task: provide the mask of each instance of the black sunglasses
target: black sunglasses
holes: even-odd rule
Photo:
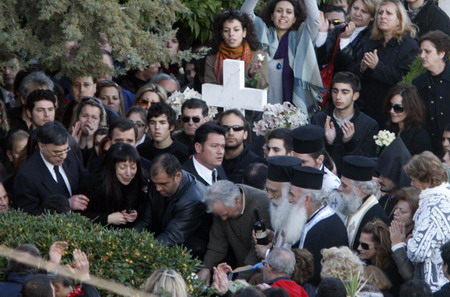
[[[361,242],[360,243],[361,248],[365,250],[369,250],[370,248],[369,244]]]
[[[232,129],[237,132],[242,131],[244,130],[244,126],[240,125],[221,125],[221,127],[225,128],[228,132],[228,130]]]
[[[229,15],[234,15],[239,16],[239,17],[243,15],[243,12],[239,10],[231,9],[230,10],[226,10],[223,12],[223,16],[226,17],[231,16]]]
[[[338,19],[333,19],[328,21],[330,25],[331,24],[332,24],[336,26],[341,24],[344,23],[342,20]]]
[[[400,113],[404,112],[404,108],[402,104],[391,104],[391,109],[393,109],[395,113]]]
[[[193,117],[186,116],[182,116],[181,119],[184,123],[186,123],[190,122],[191,118],[194,123],[199,123],[201,120],[201,118],[197,116]]]

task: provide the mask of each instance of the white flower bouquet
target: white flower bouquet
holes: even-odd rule
[[[263,111],[262,119],[255,123],[253,130],[258,135],[264,135],[274,129],[279,128],[289,128],[291,129],[308,124],[308,119],[306,114],[291,103],[287,102],[282,103],[284,104],[265,104]]]
[[[377,135],[374,135],[373,137],[377,146],[381,147],[386,146],[386,147],[390,145],[395,139],[396,137],[394,133],[387,130],[380,130]]]
[[[181,108],[183,104],[186,100],[194,98],[197,99],[202,99],[202,95],[193,89],[187,88],[182,93],[178,91],[176,91],[168,98],[167,102],[175,111],[178,117],[179,116],[181,115]],[[217,108],[213,106],[208,106],[209,108],[209,117],[214,118],[215,116],[218,112]]]

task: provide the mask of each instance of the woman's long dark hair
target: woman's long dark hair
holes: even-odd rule
[[[246,35],[245,40],[249,43],[250,47],[253,51],[259,49],[260,45],[256,35],[254,27],[253,22],[249,15],[238,10],[227,10],[215,16],[213,25],[214,39],[212,42],[212,52],[215,53],[218,51],[220,45],[223,40],[222,36],[223,24],[227,21],[238,20],[242,25],[243,29],[246,29]]]
[[[405,111],[407,115],[404,121],[404,131],[405,131],[413,127],[420,126],[425,123],[426,115],[426,109],[424,104],[417,89],[414,85],[410,84],[402,84],[394,86],[390,89],[385,99],[384,106],[384,113],[388,116],[391,109],[391,99],[396,95],[400,95],[402,98],[402,104]],[[392,123],[389,116],[388,126],[389,124],[395,131],[397,133],[399,132],[399,128],[397,124]]]
[[[140,203],[142,189],[145,184],[145,179],[143,178],[140,157],[136,149],[131,145],[124,143],[117,143],[112,145],[107,152],[103,162],[102,170],[100,175],[101,179],[101,187],[108,201],[104,206],[107,210],[112,212],[127,209],[135,209]],[[126,187],[126,194],[123,190],[124,187],[117,178],[116,173],[116,164],[120,162],[127,162],[125,161],[135,162],[137,166],[136,174],[132,181]]]

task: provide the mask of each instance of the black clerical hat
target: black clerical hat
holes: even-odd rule
[[[294,166],[292,173],[292,185],[303,188],[307,189],[320,190],[322,187],[324,171],[312,167],[306,166]]]
[[[377,164],[373,159],[367,157],[361,156],[354,155],[350,156],[345,156],[343,159],[343,163],[341,175],[352,180],[359,181],[370,181],[375,173],[374,169]]]
[[[405,173],[403,168],[409,161],[412,157],[409,151],[400,137],[397,137],[390,145],[386,147],[380,155],[378,159],[376,170],[378,174],[388,178],[392,180],[398,187],[406,187],[410,186],[410,179]]]
[[[317,152],[322,149],[324,145],[323,140],[324,134],[324,130],[321,126],[313,125],[309,125],[305,126],[301,126],[291,131],[291,135],[293,138],[293,144],[294,152],[302,154],[311,153]]]
[[[268,168],[268,174],[267,179],[276,182],[291,182],[292,167],[296,165],[301,165],[301,159],[296,157],[288,156],[275,156],[267,158]]]

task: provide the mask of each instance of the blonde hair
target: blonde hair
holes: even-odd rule
[[[136,93],[135,98],[133,105],[139,105],[141,98],[145,93],[149,92],[153,92],[157,94],[160,100],[160,102],[164,102],[168,100],[167,95],[165,91],[161,86],[151,83],[147,83],[138,89]]]
[[[390,290],[392,287],[392,282],[390,281],[382,270],[382,269],[374,265],[369,265],[365,267],[364,268],[364,273],[363,275],[367,282],[371,284],[381,290]]]
[[[322,265],[321,276],[322,279],[330,277],[335,277],[340,279],[343,281],[348,281],[357,276],[362,275],[364,263],[346,246],[341,247],[334,247],[327,249],[323,249],[321,252],[323,257],[321,261]]]
[[[379,12],[382,6],[389,4],[393,4],[396,8],[396,14],[400,24],[399,24],[398,28],[393,31],[392,37],[396,39],[397,41],[401,41],[404,34],[409,34],[411,38],[416,36],[416,26],[412,24],[403,5],[401,1],[397,0],[383,0],[378,6],[375,13],[374,19],[374,23],[371,34],[371,38],[376,40],[380,40],[384,38],[383,32],[379,28],[377,23]]]
[[[146,281],[144,286],[144,290],[149,293],[157,294],[161,293],[166,294],[163,296],[180,297],[188,297],[186,284],[181,275],[174,270],[170,269],[159,269],[154,272],[151,275]]]
[[[429,151],[425,151],[420,154],[416,155],[405,165],[404,169],[407,175],[411,178],[413,178],[423,183],[430,183],[429,187],[432,188],[440,185],[448,180],[448,176],[447,172],[439,158]]]
[[[381,0],[361,0],[362,3],[368,14],[372,16],[373,19],[376,13],[377,9],[377,8]],[[355,0],[353,0],[350,6],[350,12],[352,8],[354,3],[357,1]],[[372,20],[371,24],[373,22]]]

